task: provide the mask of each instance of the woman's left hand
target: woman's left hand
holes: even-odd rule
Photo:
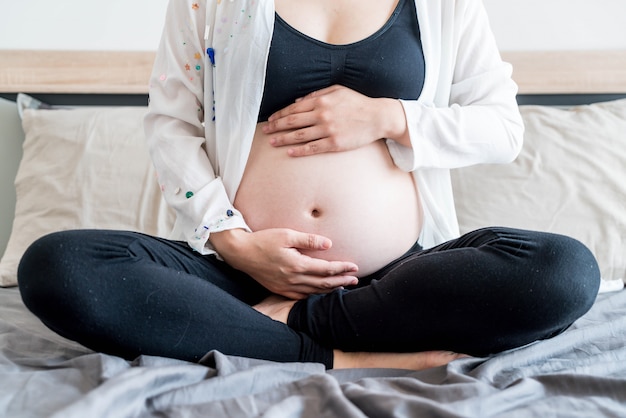
[[[311,93],[272,115],[262,130],[271,137],[270,144],[276,147],[289,147],[287,152],[290,156],[297,157],[329,152],[346,151],[360,147],[386,137],[390,133],[389,122],[395,122],[383,116],[394,110],[401,119],[403,130],[406,124],[402,107],[396,99],[374,99],[343,86],[335,85]],[[390,105],[393,109],[385,108]]]

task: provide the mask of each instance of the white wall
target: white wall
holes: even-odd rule
[[[158,45],[168,0],[0,0],[0,49],[61,49],[84,50],[154,50]]]
[[[501,50],[579,50],[626,49],[626,0],[483,0],[489,14],[492,27]]]
[[[162,26],[167,0],[0,0],[0,49],[37,49],[148,50],[156,48]],[[601,49],[626,49],[626,0],[484,0],[501,50]]]

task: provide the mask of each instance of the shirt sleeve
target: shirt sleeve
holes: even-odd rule
[[[455,30],[453,34],[441,33],[442,44],[440,53],[438,97],[430,103],[423,101],[401,101],[405,111],[411,144],[411,149],[391,140],[386,141],[396,166],[407,171],[412,171],[422,168],[441,168],[450,169],[482,163],[504,163],[512,161],[521,150],[523,139],[523,122],[516,102],[517,86],[511,77],[513,67],[502,61],[481,1],[457,1],[452,24],[446,27]]]
[[[211,233],[234,228],[249,229],[241,215],[233,206],[219,174],[219,167],[214,145],[215,137],[214,129],[205,129],[205,115],[209,120],[210,127],[213,110],[204,108],[204,103],[211,103],[212,85],[212,71],[211,54],[205,50],[205,38],[208,34],[210,25],[207,25],[207,9],[215,6],[215,1],[171,0],[168,5],[165,26],[157,53],[150,81],[150,99],[148,113],[144,122],[146,137],[161,189],[168,204],[175,210],[177,217],[176,229],[180,231],[192,248],[204,254],[215,253],[208,241]]]

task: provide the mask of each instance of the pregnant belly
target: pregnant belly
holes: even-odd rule
[[[406,252],[416,242],[421,226],[421,210],[415,186],[411,175],[398,169],[394,164],[383,141],[379,141],[353,151],[321,154],[313,156],[295,158],[287,156],[287,148],[274,148],[269,143],[269,138],[260,131],[261,123],[257,129],[248,161],[234,204],[242,213],[252,231],[274,228],[289,228],[299,231],[320,234],[332,240],[332,247],[327,251],[304,252],[308,255],[328,260],[351,261],[359,266],[359,276],[370,274]]]

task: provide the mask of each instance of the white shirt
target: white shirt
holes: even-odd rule
[[[150,101],[145,130],[151,154],[166,201],[175,209],[177,218],[172,238],[186,240],[192,248],[204,254],[215,253],[207,239],[211,233],[234,228],[250,229],[232,203],[242,178],[251,147],[263,92],[266,66],[275,17],[274,2],[269,0],[171,0],[150,83]],[[517,87],[511,78],[511,65],[502,62],[481,0],[415,0],[426,67],[424,87],[418,101],[401,101],[405,111],[412,149],[387,139],[387,145],[396,166],[413,174],[424,209],[424,222],[419,241],[425,249],[459,235],[450,179],[449,169],[481,163],[511,162],[522,147],[523,124],[515,98]]]

